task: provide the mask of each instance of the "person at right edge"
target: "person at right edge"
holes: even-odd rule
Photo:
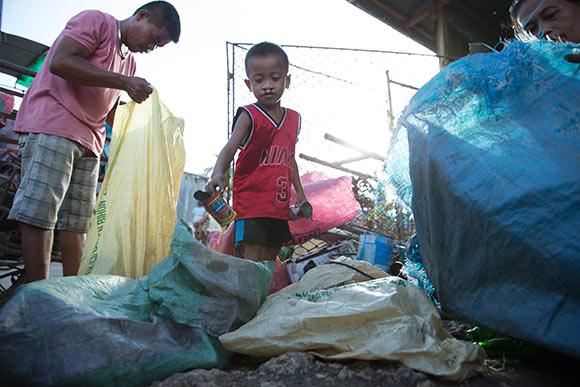
[[[254,261],[266,260],[274,260],[283,244],[292,238],[288,227],[291,183],[296,189],[298,206],[307,203],[295,158],[295,147],[300,129],[301,117],[296,111],[281,106],[281,97],[290,84],[289,63],[287,55],[282,48],[266,41],[252,46],[245,57],[246,84],[257,100],[255,103],[239,108],[235,116],[232,135],[218,156],[211,178],[206,187],[206,191],[212,195],[218,188],[223,191],[227,183],[224,175],[239,147],[240,152],[236,162],[233,181],[233,209],[237,214],[234,226],[234,244],[243,257]]]
[[[555,41],[559,41],[576,43],[580,43],[580,0],[514,0],[510,8],[510,14],[516,35],[525,32],[534,36],[540,39],[548,38]],[[580,54],[570,54],[565,57],[566,60],[573,63],[580,63]]]

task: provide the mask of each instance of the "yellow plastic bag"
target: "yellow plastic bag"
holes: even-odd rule
[[[185,159],[183,136],[184,120],[172,115],[159,99],[158,93],[154,91],[148,99],[139,105],[133,102],[118,107],[115,118],[108,170],[94,209],[82,259],[79,274],[113,274],[135,278],[146,275],[153,266],[168,255],[176,220],[176,206]]]
[[[441,327],[440,316],[433,304],[423,292],[400,278],[390,276],[369,264],[342,257],[341,262],[355,268],[355,270],[342,265],[328,264],[316,267],[306,273],[302,279],[267,298],[255,318],[235,331],[218,337],[227,350],[259,357],[273,357],[288,352],[313,352],[322,357],[336,360],[343,359],[378,360],[398,361],[408,367],[451,381],[460,381],[472,375],[476,367],[481,364],[485,356],[483,351],[478,345],[454,339]],[[376,279],[372,280],[358,273],[357,269]]]

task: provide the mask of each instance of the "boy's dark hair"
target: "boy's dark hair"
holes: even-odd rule
[[[149,13],[151,21],[156,27],[161,28],[166,27],[171,39],[175,43],[178,43],[181,31],[179,14],[173,5],[165,1],[153,1],[143,5],[136,10],[133,15],[137,14],[142,10],[147,10]]]
[[[283,49],[279,46],[273,43],[267,42],[262,42],[252,46],[246,55],[245,60],[245,69],[248,76],[249,63],[252,58],[257,57],[263,57],[272,55],[276,55],[280,57],[283,61],[285,68],[286,74],[289,69],[289,60],[287,55]]]
[[[527,0],[513,0],[511,5],[509,9],[509,11],[512,22],[513,27],[516,32],[522,32],[520,31],[521,29],[519,25],[518,27],[517,14],[518,12],[521,7],[521,5]],[[572,3],[580,3],[580,0],[565,0]]]

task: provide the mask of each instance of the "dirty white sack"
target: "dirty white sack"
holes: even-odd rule
[[[330,359],[347,359],[399,361],[406,366],[451,381],[460,381],[472,375],[476,366],[480,365],[485,356],[483,350],[477,345],[452,338],[442,327],[438,311],[423,292],[400,278],[390,276],[370,264],[342,257],[338,261],[353,268],[338,264],[329,264],[317,267],[307,272],[302,279],[268,298],[258,312],[256,317],[235,331],[222,335],[219,339],[228,350],[259,357],[272,357],[293,351],[309,351]]]

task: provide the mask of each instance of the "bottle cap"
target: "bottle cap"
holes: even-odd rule
[[[210,194],[204,191],[198,190],[193,195],[195,199],[200,201],[204,201],[210,198],[211,196]]]

